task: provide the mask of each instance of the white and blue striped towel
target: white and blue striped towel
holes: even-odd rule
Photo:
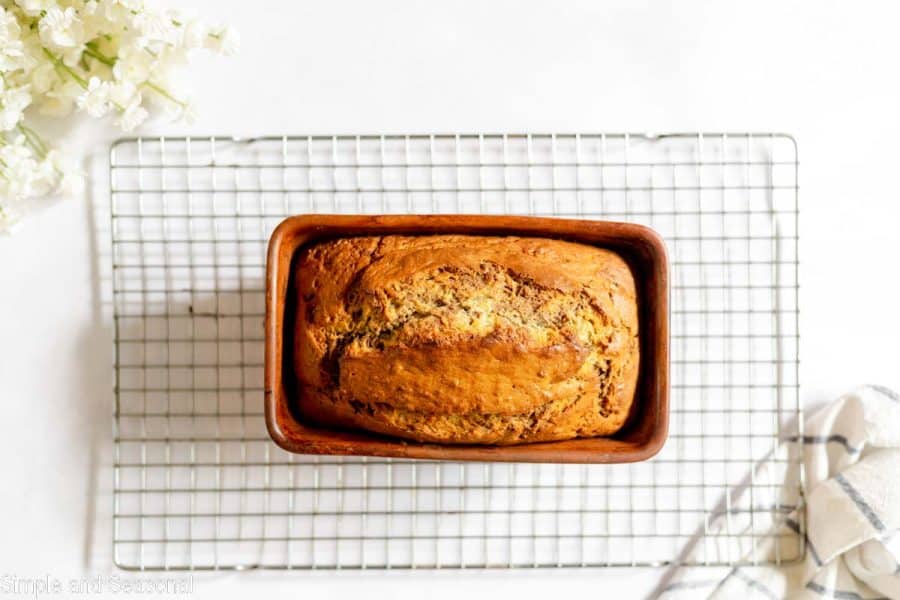
[[[900,394],[880,386],[865,386],[841,397],[808,419],[803,441],[807,483],[806,524],[807,550],[804,564],[788,567],[738,567],[725,572],[721,579],[710,578],[709,573],[685,568],[661,588],[661,597],[668,600],[691,597],[765,599],[793,598],[810,599],[833,598],[851,600],[900,599]],[[799,530],[797,514],[781,526]]]

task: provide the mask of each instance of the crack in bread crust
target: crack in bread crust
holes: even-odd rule
[[[633,280],[625,262],[612,252],[578,244],[535,238],[496,238],[468,236],[383,237],[351,238],[322,243],[304,251],[298,266],[300,289],[295,355],[301,387],[300,411],[314,419],[337,426],[354,427],[421,441],[504,444],[612,434],[624,423],[632,402],[638,366],[637,316]]]

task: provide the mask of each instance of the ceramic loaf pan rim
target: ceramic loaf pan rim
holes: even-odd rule
[[[534,217],[463,215],[303,215],[290,217],[278,224],[269,241],[266,269],[264,394],[266,426],[274,442],[286,451],[303,454],[373,456],[438,460],[567,463],[626,463],[647,460],[660,451],[667,437],[669,414],[669,314],[668,263],[664,241],[654,230],[636,223]],[[291,407],[292,398],[286,383],[293,373],[283,365],[285,345],[291,343],[293,333],[284,329],[293,258],[303,245],[339,237],[392,234],[405,235],[470,234],[553,238],[594,245],[616,251],[626,259],[634,274],[638,297],[641,353],[635,415],[621,432],[612,436],[504,446],[446,445],[389,438],[370,433],[331,430],[299,421]]]

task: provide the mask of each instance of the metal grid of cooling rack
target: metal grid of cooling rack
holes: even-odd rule
[[[337,568],[456,568],[690,564],[725,565],[796,560],[805,552],[801,533],[773,528],[800,503],[801,481],[797,462],[778,442],[802,433],[798,383],[798,196],[796,147],[790,136],[749,134],[599,135],[324,136],[247,139],[203,138],[127,139],[114,144],[110,154],[112,290],[115,325],[114,559],[120,567],[136,569]],[[283,452],[267,439],[262,412],[264,252],[270,231],[286,214],[315,213],[516,213],[635,221],[655,228],[666,238],[672,261],[672,412],[670,440],[657,458],[643,464],[612,466],[489,464],[294,456]]]

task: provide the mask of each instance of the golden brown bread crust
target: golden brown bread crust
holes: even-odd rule
[[[300,390],[299,411],[307,418],[327,425],[360,429],[420,441],[445,443],[508,444],[610,435],[623,426],[633,401],[639,365],[637,305],[632,271],[616,253],[586,245],[542,238],[442,235],[392,236],[335,239],[303,249],[296,264],[297,306],[293,356]]]

